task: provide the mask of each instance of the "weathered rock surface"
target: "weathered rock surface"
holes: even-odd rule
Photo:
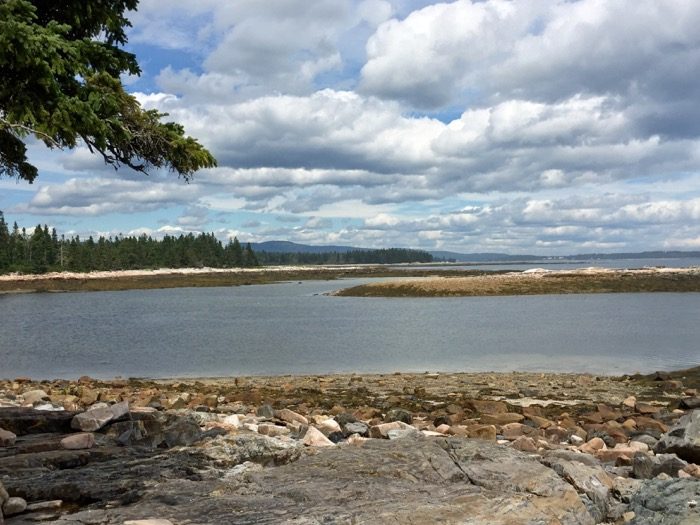
[[[636,387],[636,380],[530,374],[344,376],[155,382],[148,380],[0,381],[0,426],[18,434],[13,445],[0,448],[0,477],[13,497],[25,498],[30,505],[24,513],[11,517],[9,525],[21,525],[39,520],[50,523],[106,525],[161,520],[177,523],[430,523],[503,524],[622,523],[667,523],[664,511],[694,523],[697,499],[688,499],[685,511],[664,492],[641,498],[642,488],[679,476],[690,487],[700,482],[700,465],[686,464],[673,454],[656,456],[649,450],[665,432],[680,437],[675,425],[687,407],[682,401],[697,395],[698,380],[683,377],[684,391],[669,395],[664,382],[648,382]],[[93,448],[67,450],[64,443],[91,444],[91,438],[68,436],[73,413],[59,409],[113,410],[120,401],[131,403],[94,432]],[[23,393],[41,389],[51,395],[45,411],[10,408],[24,403]],[[304,446],[315,435],[329,447]],[[48,500],[65,501],[56,507],[40,507]]]
[[[661,438],[654,448],[655,452],[660,453],[675,453],[679,457],[687,461],[700,464],[700,409],[696,409],[680,418],[678,422],[664,435]]]
[[[63,411],[41,411],[30,408],[4,407],[0,409],[0,427],[12,432],[17,435],[22,435],[34,433],[49,433],[62,432],[67,433],[71,431],[70,422],[77,412]]]
[[[273,523],[362,523],[373,524],[397,523],[434,524],[437,516],[444,523],[460,523],[502,525],[557,523],[564,525],[591,525],[595,523],[573,487],[557,476],[555,472],[531,458],[505,447],[472,440],[419,438],[392,441],[370,440],[359,446],[348,446],[323,449],[316,454],[303,457],[293,464],[260,471],[244,470],[238,475],[223,478],[204,475],[204,463],[196,480],[191,475],[177,477],[163,469],[160,483],[139,487],[140,499],[118,509],[92,509],[65,516],[53,523],[76,524],[87,522],[94,524],[118,524],[152,515],[175,522],[256,524]],[[181,452],[176,457],[186,459]]]
[[[699,480],[683,479],[673,479],[669,480],[647,480],[642,484],[640,489],[630,499],[630,511],[635,513],[635,518],[630,522],[634,525],[695,525],[700,523],[700,509],[697,504],[700,499],[700,484]]]

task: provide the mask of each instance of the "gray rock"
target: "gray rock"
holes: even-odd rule
[[[227,468],[246,462],[260,464],[265,466],[276,465],[282,465],[296,461],[302,454],[304,447],[300,442],[253,434],[224,435],[213,439],[202,452],[218,467]]]
[[[654,448],[655,453],[674,453],[680,458],[693,463],[700,464],[700,410],[695,410],[680,418],[676,424],[665,434],[661,436],[661,438]]]
[[[676,479],[666,480],[645,480],[642,484],[640,490],[633,495],[630,500],[629,510],[635,513],[635,518],[630,522],[634,525],[695,525],[700,523],[700,510],[697,505],[693,506],[691,502],[700,500],[700,482],[695,479]]]
[[[401,439],[410,437],[414,437],[420,433],[416,428],[412,427],[411,428],[401,429],[393,429],[388,431],[387,434],[388,439],[392,440],[397,439]]]
[[[128,506],[110,509],[98,508],[72,514],[65,525],[84,522],[116,525],[128,520],[155,516],[175,522],[256,524],[295,523],[299,524],[344,523],[380,524],[393,523],[429,524],[437,522],[482,525],[530,525],[555,522],[561,525],[593,525],[594,521],[574,489],[551,470],[525,455],[506,448],[479,441],[438,438],[430,439],[417,438],[392,441],[372,439],[361,446],[330,447],[302,457],[295,463],[257,471],[247,468],[244,476],[197,480],[162,478],[158,483],[142,488],[142,497]]]
[[[411,425],[413,417],[410,411],[404,409],[398,408],[393,408],[388,411],[384,419],[385,422],[393,422],[398,421]]]
[[[369,431],[369,426],[362,422],[349,422],[341,426],[344,437],[346,437],[353,434],[357,434],[361,436],[367,436]]]
[[[636,479],[650,479],[655,477],[662,473],[664,473],[672,477],[678,477],[678,471],[687,466],[687,462],[683,461],[674,454],[660,454],[653,456],[648,456],[647,454],[639,453],[633,457],[632,464],[633,474]]]
[[[696,397],[685,398],[681,400],[680,405],[681,408],[689,409],[693,409],[700,408],[700,396],[694,396]]]
[[[17,437],[15,433],[0,428],[0,447],[9,447],[14,445]]]
[[[26,502],[23,498],[19,497],[11,497],[2,505],[2,511],[5,516],[10,516],[24,512],[27,506]]]
[[[9,499],[9,495],[4,487],[4,486],[1,481],[0,484],[0,509],[4,503]]]
[[[617,499],[624,503],[628,504],[632,498],[640,489],[644,482],[638,479],[622,477],[616,477],[613,482],[613,493]]]
[[[202,432],[198,424],[192,420],[187,418],[179,418],[165,426],[163,433],[164,442],[168,447],[181,446],[188,446],[202,439]]]
[[[272,419],[274,416],[274,409],[268,404],[264,404],[266,405],[262,405],[256,410],[256,414],[259,418],[260,417],[268,419]]]
[[[143,421],[125,421],[115,423],[109,426],[106,430],[105,435],[111,438],[118,444],[122,446],[144,446],[150,448],[155,448],[163,441],[162,426],[156,422],[157,428],[154,433],[149,431]]]
[[[646,444],[651,449],[653,449],[658,441],[658,439],[648,434],[636,434],[631,436],[632,440],[640,442]]]
[[[357,419],[351,414],[346,412],[336,415],[334,418],[339,424],[342,427],[349,423],[353,423],[357,422]]]
[[[76,415],[71,422],[71,427],[76,430],[80,430],[84,432],[93,432],[99,430],[111,421],[120,419],[129,413],[128,406],[128,402],[117,403],[111,406],[102,406],[94,407],[82,413]]]

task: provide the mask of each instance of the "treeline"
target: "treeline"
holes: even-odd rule
[[[313,264],[391,264],[419,262],[424,263],[433,262],[433,256],[428,252],[419,250],[391,248],[389,249],[365,250],[354,250],[343,252],[310,253],[300,252],[272,252],[260,251],[256,252],[260,263],[266,265]]]
[[[10,230],[0,210],[0,272],[44,273],[48,271],[78,271],[142,269],[155,268],[213,267],[246,267],[259,266],[258,260],[249,243],[243,248],[237,238],[231,239],[225,246],[212,234],[166,236],[160,241],[145,235],[138,236],[107,238],[103,237],[82,239],[78,236],[67,238],[58,236],[55,229],[49,230],[47,226],[38,225],[30,235],[25,228],[20,229],[16,222]]]

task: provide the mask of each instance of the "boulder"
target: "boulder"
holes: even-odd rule
[[[674,453],[680,458],[692,463],[700,464],[700,409],[697,409],[682,417],[678,421],[667,433],[663,435],[654,448],[655,453]]]
[[[396,430],[417,430],[412,426],[407,424],[400,421],[395,421],[393,422],[380,424],[369,427],[369,436],[373,438],[389,438],[389,431]]]
[[[23,498],[19,497],[11,497],[2,505],[2,511],[5,516],[10,516],[24,512],[27,506],[26,502]]]
[[[269,423],[260,423],[257,430],[259,434],[274,437],[290,434],[290,429],[285,426],[276,425]]]
[[[10,447],[14,445],[16,440],[16,434],[7,430],[0,428],[0,447]]]
[[[62,448],[69,450],[91,449],[95,444],[95,438],[93,433],[80,433],[78,434],[74,434],[61,439],[60,444]]]
[[[263,418],[270,419],[274,418],[274,410],[272,406],[268,404],[265,404],[258,407],[256,411],[256,415]]]
[[[348,422],[340,426],[344,436],[349,436],[353,434],[357,434],[361,436],[367,436],[369,432],[369,426],[362,422],[352,421],[354,422]]]
[[[674,454],[659,454],[655,456],[649,456],[645,454],[636,454],[632,460],[632,471],[635,478],[640,479],[650,479],[655,477],[662,473],[664,473],[672,477],[678,477],[678,471],[683,469],[689,464],[681,459]]]
[[[307,430],[303,438],[303,444],[307,446],[324,447],[335,446],[335,444],[330,440],[319,430],[311,425]]]
[[[76,430],[80,430],[84,432],[93,432],[99,430],[111,421],[116,420],[128,414],[130,409],[127,401],[108,406],[102,406],[94,407],[82,413],[76,415],[71,422],[71,427]]]
[[[519,423],[514,422],[503,425],[501,429],[501,435],[506,439],[510,440],[514,440],[522,436],[538,436],[538,430],[530,426]]]
[[[33,390],[22,393],[24,399],[24,403],[28,405],[33,405],[38,402],[46,401],[50,401],[50,396],[46,392],[42,390]]]
[[[635,516],[633,523],[637,525],[657,525],[661,524],[678,525],[692,525],[700,523],[700,509],[695,502],[700,501],[700,481],[693,479],[685,479],[675,478],[667,480],[653,479],[642,482],[639,490],[630,497],[629,511],[634,512]]]
[[[686,409],[693,409],[700,408],[700,396],[696,396],[692,397],[684,398],[680,401],[680,407]]]
[[[580,451],[586,453],[591,454],[595,454],[599,450],[606,448],[605,442],[599,437],[593,437],[592,439],[582,445],[578,447]]]
[[[536,442],[532,438],[524,436],[520,436],[512,442],[512,447],[517,450],[524,452],[535,453],[538,449]]]
[[[413,417],[410,411],[399,408],[393,408],[388,411],[385,418],[384,417],[385,422],[392,422],[399,421],[410,425],[412,423]]]
[[[302,415],[295,412],[286,408],[284,409],[274,411],[274,417],[283,421],[291,423],[295,422],[304,425],[308,425],[309,423],[307,418]]]
[[[483,440],[492,441],[496,441],[497,435],[497,431],[495,425],[477,425],[469,428],[469,437],[476,439]]]

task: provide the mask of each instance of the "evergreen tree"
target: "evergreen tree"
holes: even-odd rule
[[[130,25],[125,13],[136,8],[139,0],[103,0],[91,2],[58,2],[43,0],[1,0],[0,5],[0,149],[0,174],[32,182],[38,174],[38,169],[27,160],[25,140],[32,135],[51,148],[75,148],[80,141],[102,156],[105,162],[116,167],[123,165],[145,173],[151,168],[167,168],[187,178],[199,169],[217,165],[213,156],[194,139],[185,135],[182,125],[160,121],[165,115],[155,110],[144,110],[134,96],[126,92],[120,80],[122,75],[139,75],[140,71],[135,56],[122,48],[127,42],[126,28]]]
[[[244,253],[243,260],[243,266],[248,267],[256,267],[260,265],[251,247],[250,243],[247,243]]]

